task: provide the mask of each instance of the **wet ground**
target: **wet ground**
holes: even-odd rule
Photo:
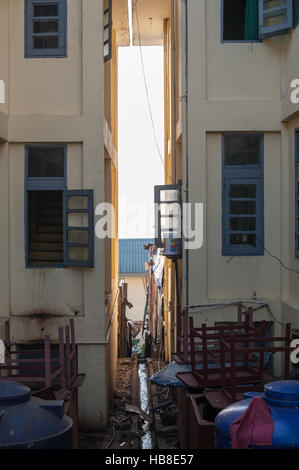
[[[177,421],[177,412],[174,394],[168,389],[158,387],[148,381],[149,376],[165,365],[152,360],[138,361],[136,357],[119,359],[116,389],[114,395],[113,404],[107,430],[102,433],[80,434],[80,448],[86,449],[179,449]]]
[[[144,412],[148,411],[150,403],[148,385],[147,381],[148,379],[148,368],[146,363],[138,363],[138,372],[140,384],[140,404],[141,408]],[[142,425],[142,430],[144,434],[141,439],[142,449],[153,449],[153,443],[151,425],[147,420],[142,420],[144,421]]]

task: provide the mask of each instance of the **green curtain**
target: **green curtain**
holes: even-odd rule
[[[254,40],[258,40],[259,38],[259,0],[247,0],[246,2],[245,25],[245,35],[244,39],[249,41]]]

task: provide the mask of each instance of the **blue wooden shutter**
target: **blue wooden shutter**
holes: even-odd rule
[[[64,192],[64,262],[65,266],[90,267],[94,267],[94,205],[93,190],[70,190]]]
[[[222,175],[222,256],[264,256],[264,167],[263,163],[264,141],[262,134],[233,134],[225,133],[222,140],[222,158],[223,162]]]
[[[239,178],[224,178],[223,219],[223,256],[247,256],[254,255],[256,256],[264,254],[264,220],[263,197],[263,178],[257,178],[247,179]],[[233,188],[243,188],[247,191],[252,192],[252,194],[244,196],[237,195],[233,193]],[[238,211],[237,207],[246,204],[249,206],[244,208]]]
[[[296,138],[295,145],[295,212],[295,241],[296,245],[295,252],[296,257],[299,258],[299,130],[296,131],[295,140]]]
[[[105,62],[111,59],[112,57],[112,0],[104,0],[104,60]]]
[[[278,2],[271,0],[259,0],[260,32],[260,39],[287,33],[289,29],[293,27],[293,0],[281,0]]]

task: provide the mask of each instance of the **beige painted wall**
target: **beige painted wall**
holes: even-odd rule
[[[205,38],[206,60],[206,99],[211,100],[239,100],[243,101],[250,100],[272,100],[279,99],[280,95],[280,63],[279,58],[281,45],[280,40],[265,41],[260,43],[221,43],[220,0],[205,1],[206,20],[205,27],[206,34]],[[190,1],[190,8],[196,7],[196,1]],[[195,20],[199,21],[203,18],[197,14]],[[198,4],[203,3],[199,0]],[[258,73],[254,72],[259,69]]]
[[[194,202],[203,202],[205,206],[204,235],[204,245],[202,249],[193,251],[189,259],[189,304],[196,304],[209,299],[219,299],[240,296],[250,297],[255,290],[260,297],[279,296],[280,270],[274,263],[266,258],[235,258],[229,262],[221,254],[221,131],[272,131],[265,134],[266,240],[271,244],[271,248],[280,251],[280,212],[276,214],[280,199],[276,184],[280,185],[280,87],[280,46],[275,42],[270,46],[259,44],[242,44],[220,43],[220,0],[212,2],[191,0],[188,4],[188,47],[189,53],[188,68],[189,86],[188,109],[189,130],[188,134],[189,154],[189,201]],[[277,190],[270,193],[274,183]],[[197,271],[201,266],[199,278]]]
[[[128,298],[129,302],[133,304],[133,309],[127,309],[127,313],[126,315],[129,320],[136,321],[141,321],[143,320],[145,304],[146,296],[144,285],[145,275],[141,274],[136,275],[134,274],[121,274],[121,278],[126,280],[125,281],[128,285]]]
[[[278,263],[268,256],[236,257],[222,257],[222,158],[221,149],[222,145],[220,133],[208,133],[206,150],[207,168],[207,231],[204,245],[207,255],[206,287],[205,298],[210,299],[228,299],[235,297],[249,299],[255,291],[258,298],[271,298],[280,297],[280,267]],[[280,256],[280,232],[281,222],[280,205],[281,195],[280,190],[281,184],[280,169],[281,165],[280,146],[280,133],[265,133],[264,140],[265,157],[264,162],[265,169],[264,173],[265,217],[265,245],[272,252]]]
[[[9,89],[8,83],[9,67],[9,50],[7,46],[8,42],[9,29],[8,18],[9,0],[2,0],[0,3],[0,79],[4,81],[5,85],[5,89],[6,99],[4,104],[0,104],[0,112],[8,113],[8,100],[7,100]]]
[[[284,135],[286,154],[290,157],[283,160],[284,181],[286,190],[283,193],[283,199],[282,203],[283,209],[283,220],[282,231],[284,243],[283,244],[283,259],[287,260],[287,265],[295,271],[299,272],[299,259],[295,259],[295,168],[295,130],[299,128],[299,116],[294,116],[285,126]],[[297,329],[299,325],[299,273],[284,271],[283,276],[283,280],[285,288],[283,298],[283,314],[285,319],[292,322]]]
[[[283,126],[283,153],[289,158],[284,158],[282,167],[284,188],[282,204],[283,208],[283,222],[282,226],[283,242],[283,255],[292,269],[299,271],[299,260],[294,257],[295,249],[295,166],[295,130],[299,128],[299,104],[292,104],[290,100],[290,84],[292,80],[299,78],[299,72],[298,53],[299,47],[298,26],[296,30],[287,35],[284,39],[282,45],[282,65],[281,69],[282,77],[282,120],[286,121]],[[295,327],[299,327],[298,313],[299,311],[299,275],[292,272],[284,272],[283,277],[285,288],[284,296],[283,311],[284,318],[288,321],[292,321]]]
[[[12,315],[29,315],[42,312],[46,314],[63,315],[67,314],[73,315],[76,310],[80,316],[84,315],[88,298],[84,296],[84,271],[71,269],[25,269],[25,233],[23,225],[24,213],[24,156],[25,150],[23,144],[9,144],[9,167],[10,207],[8,224],[10,228],[10,258],[11,262],[10,273],[10,301],[9,310]],[[69,189],[82,189],[83,177],[82,171],[83,167],[82,144],[67,144],[67,164],[68,168],[67,183]]]
[[[53,339],[57,339],[58,327],[66,324],[70,316],[75,317],[76,338],[79,345],[79,370],[87,375],[85,381],[79,392],[79,410],[81,423],[85,429],[99,429],[106,425],[107,407],[115,380],[117,357],[117,314],[113,319],[109,337],[106,330],[106,316],[112,316],[111,307],[105,308],[105,256],[112,256],[105,252],[105,241],[95,238],[95,267],[91,269],[72,268],[62,269],[25,269],[24,198],[24,178],[25,144],[30,143],[63,143],[67,145],[67,189],[93,189],[95,205],[105,200],[105,184],[112,192],[115,203],[115,186],[117,182],[117,166],[113,167],[113,189],[110,181],[105,181],[104,164],[105,141],[114,143],[107,149],[108,155],[117,165],[117,134],[110,131],[117,128],[117,101],[111,104],[111,87],[116,94],[117,43],[114,43],[114,62],[105,67],[111,69],[104,82],[103,46],[101,41],[103,0],[68,0],[67,58],[24,59],[24,0],[0,0],[0,78],[5,80],[7,101],[0,105],[0,185],[2,228],[0,234],[0,318],[10,318],[13,341],[21,342],[39,339],[49,333]],[[117,254],[114,249],[113,255],[116,267],[113,272],[112,302],[116,293]],[[122,17],[123,34],[119,36],[124,43],[127,6],[119,8]],[[104,134],[104,109],[108,115],[110,130],[106,125]],[[36,313],[48,315],[36,318]],[[110,113],[113,104],[114,117]]]
[[[67,59],[33,59],[24,58],[24,2],[19,0],[9,0],[9,42],[10,46],[9,61],[9,110],[12,115],[80,115],[82,111],[82,54],[84,37],[82,36],[83,30],[82,19],[84,15],[83,5],[88,17],[88,9],[94,8],[93,0],[86,9],[86,1],[78,0],[68,1],[67,8],[68,21],[67,40]],[[91,19],[86,17],[89,25]],[[100,5],[97,6],[100,12]]]
[[[239,132],[262,132],[265,138],[265,245],[269,251],[280,258],[288,265],[299,270],[299,263],[294,256],[294,204],[295,200],[294,185],[294,129],[299,126],[298,106],[290,103],[290,83],[292,79],[299,78],[298,53],[299,44],[298,29],[290,34],[265,40],[259,43],[221,43],[221,0],[189,0],[188,8],[188,135],[183,125],[183,146],[188,141],[188,154],[189,202],[204,202],[204,248],[189,253],[189,305],[204,304],[240,299],[252,299],[253,291],[260,300],[271,304],[276,315],[293,321],[295,326],[299,327],[299,276],[282,269],[278,262],[265,253],[264,257],[223,257],[221,252],[222,246],[222,202],[221,133],[226,131]],[[220,309],[206,316],[211,320],[223,316]],[[235,313],[225,309],[225,316],[228,321],[235,318]],[[265,309],[261,314],[267,320],[272,319]],[[178,113],[177,120],[178,128],[180,119]],[[186,185],[186,170],[183,178]],[[186,267],[186,252],[183,260]]]
[[[293,104],[290,100],[290,84],[295,79],[299,79],[299,74],[298,51],[299,46],[298,25],[295,30],[284,36],[281,40],[281,87],[282,109],[281,116],[282,120],[288,120],[292,116],[299,112],[299,104]]]

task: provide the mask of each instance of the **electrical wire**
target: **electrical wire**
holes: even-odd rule
[[[147,407],[145,411],[146,412],[148,412],[149,409],[152,401],[154,397],[158,397],[166,393],[167,393],[165,399],[167,399],[169,395],[169,391],[168,387],[164,387],[163,390],[156,393],[152,394],[149,400],[149,402]]]
[[[238,305],[239,302],[250,304],[257,304],[258,306],[252,310],[257,311],[263,308],[267,308],[270,315],[273,320],[282,326],[284,326],[288,323],[286,321],[278,319],[273,312],[269,304],[255,300],[247,299],[243,299],[227,303],[223,303],[206,305],[191,305],[187,306],[187,310],[192,309],[193,314],[201,314],[205,312],[208,312],[212,310],[217,310],[221,307],[226,307]],[[243,309],[247,309],[245,305],[243,305]],[[199,308],[201,310],[193,310]]]
[[[116,430],[114,426],[113,427],[113,435],[110,441],[106,447],[105,450],[108,450],[112,444],[115,438],[116,434]]]
[[[267,254],[274,259],[279,262],[280,265],[286,270],[290,272],[292,272],[299,275],[299,271],[295,269],[289,267],[285,265],[283,261],[279,258],[271,253],[265,246],[262,242],[259,243],[262,243],[264,249]]]
[[[120,424],[124,422],[130,418],[131,418],[131,414],[129,414],[129,415],[124,418],[123,418],[115,423],[115,427],[114,425],[112,426],[113,432],[112,438],[111,439],[105,449],[106,450],[108,450],[114,441],[114,440],[116,436],[116,429]],[[136,436],[137,434],[140,439],[140,436],[138,432],[136,432]]]
[[[145,86],[146,96],[149,112],[151,124],[153,132],[154,141],[158,152],[159,157],[163,166],[166,176],[170,179],[173,184],[175,184],[172,177],[168,174],[162,154],[158,141],[156,131],[153,115],[151,103],[149,95],[149,90],[145,70],[143,55],[142,49],[140,29],[138,11],[138,0],[135,0],[135,5],[136,17],[138,36],[141,65],[144,83]]]
[[[269,313],[273,320],[282,326],[284,326],[284,328],[287,324],[288,323],[284,320],[280,320],[275,316],[270,307],[268,304],[265,304],[265,306],[267,309]],[[255,310],[257,310],[262,307],[260,307]]]

